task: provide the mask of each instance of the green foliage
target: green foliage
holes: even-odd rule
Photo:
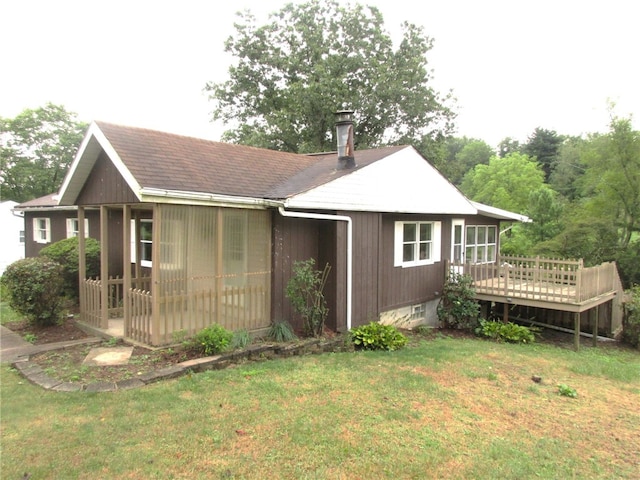
[[[233,336],[232,332],[217,324],[213,324],[198,332],[192,339],[190,343],[191,347],[197,350],[201,353],[208,356],[217,354],[225,351],[230,347]]]
[[[446,156],[440,163],[435,163],[441,173],[446,176],[449,181],[456,185],[460,185],[465,174],[479,164],[488,164],[491,157],[495,155],[494,150],[484,141],[477,139],[465,137],[452,137],[445,140]],[[425,156],[431,160],[432,156]]]
[[[525,227],[534,241],[541,242],[550,239],[559,233],[561,229],[560,219],[562,212],[562,204],[557,199],[556,193],[548,186],[544,185],[538,189],[530,192],[529,197],[529,206],[525,211],[526,215],[531,218],[532,222],[525,224]]]
[[[39,254],[42,257],[46,257],[62,265],[64,276],[64,293],[68,296],[74,298],[78,298],[79,286],[79,242],[77,237],[72,237],[58,241],[47,246],[42,249]],[[85,238],[86,275],[91,279],[100,275],[100,244],[98,240],[91,238]]]
[[[63,308],[63,299],[62,295],[63,283],[63,270],[61,265],[46,258],[26,258],[13,263],[6,269],[0,281],[6,288],[9,295],[9,305],[16,312],[26,317],[31,324],[41,326],[54,325],[60,320]]]
[[[384,325],[377,322],[371,322],[371,323],[352,329],[351,334],[352,340],[356,348],[360,348],[366,350],[383,350],[392,351],[397,350],[403,347],[408,343],[408,339],[395,327],[390,325]]]
[[[215,103],[214,118],[240,126],[235,130],[226,132],[224,138],[229,141],[278,150],[303,153],[335,150],[334,112],[348,106],[343,104],[346,100],[355,110],[354,134],[357,148],[373,147],[386,143],[394,144],[419,142],[426,136],[432,139],[449,135],[453,128],[454,113],[446,104],[453,101],[451,95],[441,96],[432,87],[432,71],[428,65],[427,56],[433,43],[420,26],[404,22],[401,38],[395,49],[391,35],[385,30],[383,16],[376,7],[342,4],[334,0],[321,0],[286,4],[263,25],[258,25],[254,16],[249,12],[241,13],[235,25],[235,34],[225,41],[225,51],[237,59],[224,83],[207,83],[205,89]]]
[[[23,336],[23,339],[29,343],[33,344],[37,341],[37,337],[35,334],[31,333],[28,333]]]
[[[267,338],[276,342],[282,343],[286,342],[290,342],[296,340],[297,338],[290,324],[286,321],[275,321],[271,323],[271,324],[267,334]]]
[[[471,276],[452,272],[446,280],[441,298],[437,307],[437,314],[439,319],[447,327],[472,330],[478,324],[479,305],[475,298],[475,291],[473,288],[473,280]]]
[[[476,334],[491,338],[498,341],[502,341],[510,343],[516,343],[527,344],[535,342],[535,333],[540,330],[535,327],[528,327],[515,324],[511,322],[504,323],[504,322],[481,319],[479,327],[476,330]]]
[[[536,191],[544,186],[544,173],[536,161],[526,155],[518,153],[511,153],[503,157],[492,157],[488,165],[480,164],[466,174],[462,183],[461,189],[467,197],[473,200],[500,208],[516,212],[524,212],[529,205],[529,192]]]
[[[528,139],[527,143],[522,146],[522,152],[527,155],[537,160],[545,173],[545,179],[549,179],[552,169],[556,162],[564,137],[559,135],[555,131],[543,129],[538,127]]]
[[[32,110],[28,108],[12,119],[0,117],[0,180],[3,198],[21,202],[46,195],[58,190],[82,140],[86,125],[77,121],[74,113],[67,112],[62,106],[49,103],[42,107]]]
[[[558,393],[559,395],[568,397],[573,398],[577,398],[577,391],[573,388],[565,384],[559,384],[558,387]]]
[[[616,260],[623,285],[628,288],[634,285],[640,285],[640,240],[635,240],[629,244],[627,248],[622,248],[617,252]]]
[[[640,286],[636,285],[626,292],[629,299],[624,305],[623,328],[622,341],[640,350]]]
[[[309,259],[305,261],[295,261],[293,269],[293,274],[286,287],[286,294],[296,312],[302,316],[305,334],[312,336],[319,337],[323,332],[326,319],[329,312],[323,291],[328,278],[330,267],[327,263],[322,271],[315,269],[315,259]]]
[[[231,349],[243,349],[250,345],[252,341],[251,336],[246,329],[242,329],[233,332],[231,343]]]

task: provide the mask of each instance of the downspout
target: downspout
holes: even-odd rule
[[[349,216],[314,213],[286,211],[283,206],[279,206],[278,209],[280,214],[284,217],[288,217],[314,219],[336,221],[343,221],[347,222],[347,307],[346,316],[347,330],[351,330],[351,324],[352,320],[351,316],[352,294],[352,220]]]

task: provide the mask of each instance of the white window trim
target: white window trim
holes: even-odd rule
[[[51,223],[49,218],[43,217],[37,217],[33,219],[33,238],[36,243],[46,244],[51,242]],[[40,233],[42,231],[39,224],[41,220],[45,220],[45,229],[44,231],[45,235],[44,239],[41,238]]]
[[[464,235],[465,243],[464,247],[465,255],[465,262],[476,264],[480,264],[495,263],[498,253],[498,227],[494,225],[467,225],[464,231]],[[478,261],[477,256],[478,246],[482,246],[485,247],[485,252],[488,252],[489,246],[493,246],[494,259],[489,259]],[[477,227],[485,227],[487,230],[487,241],[481,244],[477,244]],[[467,230],[471,228],[475,228],[475,239],[473,244],[467,242]],[[494,237],[496,242],[488,242],[490,228],[494,228],[495,233]],[[470,259],[466,254],[467,249],[473,248],[473,254]]]
[[[66,220],[67,238],[75,237],[78,236],[79,231],[75,227],[77,225],[73,224],[78,222],[78,218],[67,218]],[[87,217],[84,220],[84,234],[85,238],[89,238],[89,223]]]
[[[395,221],[394,226],[395,231],[394,238],[394,266],[405,268],[426,265],[430,265],[441,261],[441,221]],[[403,262],[404,226],[405,224],[416,224],[418,232],[420,224],[431,224],[432,228],[431,258],[423,260],[416,259],[410,262]]]
[[[136,263],[137,242],[138,238],[138,232],[136,229],[136,220],[131,218],[131,263]],[[140,263],[141,267],[152,267],[152,261],[142,259]],[[153,224],[153,219],[139,219],[140,224],[147,222]],[[153,245],[153,241],[147,243],[150,243]]]

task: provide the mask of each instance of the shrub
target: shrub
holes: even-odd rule
[[[190,346],[201,353],[208,356],[217,354],[223,352],[228,349],[231,343],[233,336],[232,332],[217,324],[215,324],[205,328],[197,333],[192,339],[190,343]]]
[[[566,396],[572,398],[577,398],[578,395],[576,390],[573,388],[565,384],[559,384],[558,387],[558,394],[562,396]]]
[[[635,286],[627,291],[628,295],[629,301],[624,304],[623,326],[622,337],[622,341],[633,347],[640,349],[640,286]]]
[[[9,296],[9,305],[14,311],[23,316],[33,325],[42,326],[55,325],[61,318],[63,307],[63,270],[61,265],[46,258],[26,258],[13,263],[4,272],[1,281],[6,288]]]
[[[291,326],[288,322],[284,321],[274,321],[270,326],[269,330],[266,337],[278,343],[289,342],[296,340],[297,338]]]
[[[391,351],[399,349],[405,346],[408,340],[396,327],[389,325],[384,325],[377,322],[370,322],[372,323],[355,328],[351,330],[351,337],[354,344],[357,348],[368,350],[386,350]]]
[[[79,290],[79,243],[77,237],[71,237],[54,243],[42,249],[39,254],[42,257],[46,257],[62,265],[64,278],[64,294],[72,298],[77,298]],[[96,277],[100,275],[100,243],[95,239],[86,237],[85,243],[86,273],[87,277]]]
[[[477,334],[497,340],[512,343],[531,343],[535,342],[535,333],[540,330],[535,327],[528,327],[515,324],[511,322],[504,323],[499,321],[491,321],[482,319],[479,321],[480,325],[476,330]]]
[[[442,296],[437,308],[437,314],[439,319],[447,327],[471,330],[477,326],[480,307],[475,297],[475,291],[472,286],[473,280],[471,276],[457,273],[451,273],[447,279],[444,286]]]
[[[305,334],[312,336],[319,337],[323,332],[325,323],[328,313],[328,308],[323,292],[328,276],[330,267],[327,263],[322,271],[315,270],[315,259],[311,259],[304,261],[295,261],[293,269],[293,276],[289,281],[286,288],[286,295],[290,300],[295,311],[302,316]]]

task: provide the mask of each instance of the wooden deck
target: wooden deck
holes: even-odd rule
[[[608,335],[613,335],[621,327],[622,319],[621,303],[623,292],[615,263],[608,262],[594,267],[584,267],[583,261],[545,259],[540,257],[532,258],[501,256],[496,263],[452,265],[455,271],[470,275],[473,279],[477,300],[505,304],[505,313],[508,305],[518,305],[574,313],[578,324],[580,315],[608,302],[613,302],[611,317],[608,321]]]

